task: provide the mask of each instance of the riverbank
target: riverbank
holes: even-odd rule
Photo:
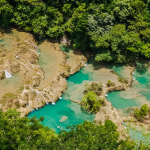
[[[122,123],[123,121],[123,119],[118,110],[112,106],[111,102],[107,100],[107,95],[109,98],[109,92],[114,91],[126,90],[131,86],[133,79],[132,74],[135,68],[130,66],[126,66],[124,69],[126,73],[121,76],[127,80],[127,83],[123,83],[118,80],[119,78],[119,77],[113,70],[105,68],[105,64],[97,64],[89,62],[89,63],[86,67],[82,69],[83,71],[81,72],[92,74],[90,75],[88,81],[86,78],[82,83],[75,85],[72,84],[72,91],[70,88],[70,92],[73,91],[70,97],[70,100],[79,104],[80,104],[81,100],[83,96],[83,90],[84,92],[86,88],[85,85],[87,84],[89,85],[94,82],[95,83],[100,84],[98,83],[102,83],[102,92],[100,96],[100,98],[105,100],[105,106],[101,106],[100,111],[95,115],[95,119],[94,119],[97,123],[101,122],[103,125],[107,119],[112,120],[118,127],[118,132],[120,133],[120,137],[121,139],[125,139],[128,136]],[[108,80],[112,80],[110,81],[116,84],[115,85],[110,87],[107,86]]]
[[[18,31],[15,29],[10,29],[9,33],[6,33],[2,28],[0,31],[1,56],[0,61],[1,59],[0,70],[1,85],[0,96],[1,100],[0,101],[0,106],[5,112],[9,108],[15,108],[21,112],[21,116],[25,116],[34,109],[41,107],[50,102],[56,102],[63,92],[67,87],[66,77],[67,77],[74,73],[84,66],[87,61],[86,57],[81,53],[71,53],[71,56],[76,63],[70,63],[67,58],[66,53],[62,52],[58,44],[59,43],[52,43],[47,40],[38,45],[38,43],[32,35],[28,33]],[[6,77],[4,70],[6,70],[13,77],[7,78]]]
[[[121,77],[117,75],[115,71],[108,67],[106,63],[102,63],[96,64],[92,59],[86,64],[89,54],[84,54],[77,50],[70,50],[67,52],[63,52],[58,44],[54,42],[53,43],[47,40],[39,44],[38,43],[31,34],[22,32],[12,29],[7,35],[4,30],[1,30],[1,34],[0,40],[1,50],[0,63],[1,61],[0,70],[1,85],[0,94],[0,107],[5,111],[9,108],[15,108],[21,112],[21,117],[25,116],[32,111],[36,109],[37,110],[42,107],[49,103],[55,103],[61,96],[64,91],[66,98],[80,104],[86,84],[90,84],[93,82],[102,83],[103,87],[103,91],[100,98],[105,98],[108,92],[120,90],[129,91],[133,81],[132,75],[135,67],[129,66],[124,66],[123,70],[121,73]],[[112,106],[111,102],[106,99],[105,100],[106,105],[101,107],[100,111],[96,115],[94,120],[98,123],[100,120],[104,125],[105,120],[111,119],[118,127],[118,131],[122,134],[120,138],[124,139],[127,135],[122,123],[125,119],[123,118],[118,110]],[[116,85],[109,87],[107,86],[108,79]],[[7,79],[6,77],[4,69],[13,77]],[[81,115],[81,110],[74,110],[77,108],[72,108],[76,114],[78,111]],[[69,77],[71,78],[67,84],[66,78]],[[68,118],[65,114],[62,118]],[[81,69],[84,65],[85,67]],[[60,117],[59,120],[62,121]],[[69,75],[75,74],[72,76]],[[91,120],[92,116],[89,120]],[[125,78],[126,80],[122,79]]]

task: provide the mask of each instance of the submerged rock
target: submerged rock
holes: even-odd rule
[[[67,120],[69,118],[66,116],[62,116],[62,117],[59,121],[59,122],[63,122]]]

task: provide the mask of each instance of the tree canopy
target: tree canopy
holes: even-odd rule
[[[7,150],[9,149],[14,150],[19,149],[28,150],[32,149],[55,150],[63,150],[61,149],[70,150],[77,150],[75,149],[82,150],[106,150],[104,149],[111,150],[136,150],[138,145],[139,150],[150,149],[149,145],[143,145],[142,142],[137,145],[134,141],[128,138],[124,139],[125,140],[120,140],[119,136],[120,136],[117,130],[117,126],[110,120],[106,120],[104,126],[100,123],[90,122],[86,121],[82,124],[75,125],[67,127],[69,131],[62,130],[59,134],[55,134],[53,130],[47,127],[44,127],[41,123],[44,119],[42,116],[39,120],[35,117],[31,119],[27,117],[22,117],[21,119],[20,112],[15,111],[17,109],[10,109],[4,113],[1,109],[0,112],[0,150]]]
[[[6,112],[2,112],[2,110],[0,110],[0,148],[1,150],[5,150],[12,149],[12,150],[19,149],[36,149],[45,148],[50,142],[53,138],[57,138],[57,136],[54,131],[48,128],[49,127],[44,127],[41,123],[40,125],[40,121],[43,121],[44,118],[42,116],[39,120],[35,118],[29,119],[26,117],[21,118],[20,116],[20,112],[17,112],[16,109],[10,109],[10,110]]]
[[[129,61],[133,61],[140,57],[150,58],[150,2],[149,0],[58,0],[56,1],[48,0],[0,0],[0,27],[7,27],[10,25],[16,25],[23,30],[32,32],[40,37],[60,38],[64,35],[68,36],[71,40],[74,47],[86,51],[93,51],[95,54],[95,61],[113,61],[117,62],[122,63]]]

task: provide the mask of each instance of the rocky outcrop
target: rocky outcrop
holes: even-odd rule
[[[1,55],[0,58],[1,62],[0,67],[0,72],[1,86],[5,87],[0,91],[0,95],[1,99],[0,102],[0,106],[5,112],[9,108],[15,108],[21,112],[21,116],[25,116],[34,109],[39,109],[37,108],[42,107],[48,103],[52,102],[56,102],[62,94],[62,93],[67,87],[67,83],[66,78],[77,71],[79,71],[81,67],[83,67],[87,60],[85,56],[79,51],[71,54],[74,59],[76,63],[70,65],[67,58],[66,53],[62,52],[58,44],[59,43],[52,43],[47,40],[41,43],[39,47],[41,51],[41,54],[39,54],[36,40],[34,39],[33,35],[28,33],[20,32],[12,28],[12,35],[9,35],[4,32],[1,32],[1,40],[3,40],[3,43],[1,43],[1,53],[7,50],[7,55]],[[4,69],[13,76],[7,81],[5,74]],[[9,45],[7,45],[7,40],[11,40],[9,41]],[[6,86],[6,82],[10,83]],[[38,62],[42,64],[39,66]]]

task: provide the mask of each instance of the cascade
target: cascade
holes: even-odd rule
[[[108,94],[105,94],[105,97],[108,97]]]
[[[6,70],[4,70],[5,74],[5,77],[8,78],[12,77],[12,75]]]
[[[48,98],[52,100],[52,105],[55,105],[55,103],[49,95],[46,96],[50,97]],[[46,104],[48,104],[47,102]]]
[[[31,109],[29,105],[28,104],[26,105],[29,110]]]
[[[52,105],[55,105],[55,103],[56,102],[52,101]]]
[[[28,70],[30,70],[29,67],[26,66],[25,63],[20,62],[22,61],[17,60],[16,61],[26,68]]]
[[[38,53],[40,56],[40,52],[39,54],[38,49],[39,51],[38,47],[36,49]]]
[[[52,90],[55,96],[57,97],[56,92],[55,94],[54,90]]]
[[[42,97],[43,97],[46,102],[47,105],[48,103],[45,97],[40,93]]]
[[[33,50],[28,47],[28,49],[38,55],[40,54],[36,51],[34,50]]]
[[[85,66],[87,66],[86,62],[84,65]]]
[[[42,92],[38,91],[39,90],[34,89],[30,86],[29,86],[31,90],[35,91],[35,93],[41,95],[44,99],[46,102],[47,105],[48,103]],[[48,97],[50,98],[49,95]]]

